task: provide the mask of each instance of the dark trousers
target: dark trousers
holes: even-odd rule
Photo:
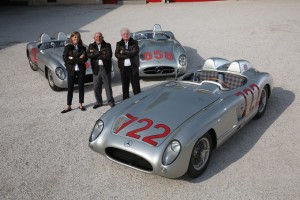
[[[114,101],[112,89],[111,84],[111,73],[106,73],[104,66],[99,66],[99,68],[98,75],[93,75],[94,89],[94,94],[98,105],[102,105],[103,104],[102,95],[102,83],[104,87],[106,92],[106,95],[108,103],[115,103]]]
[[[122,73],[121,74],[122,85],[123,99],[124,100],[128,98],[129,98],[129,89],[130,83],[131,83],[134,95],[140,93],[141,91],[140,87],[139,74],[139,70],[133,70],[131,66],[127,66],[125,67],[124,68],[124,72]]]
[[[74,76],[68,76],[68,88],[67,101],[67,105],[72,105],[73,94],[74,86],[76,79],[78,80],[79,98],[79,103],[84,103],[84,82],[85,74],[80,73],[79,71],[75,71]]]

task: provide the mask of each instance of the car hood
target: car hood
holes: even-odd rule
[[[166,50],[173,51],[173,45],[176,44],[175,41],[171,40],[145,40],[138,42],[143,45],[141,49],[142,51],[157,50]]]
[[[171,40],[146,40],[138,42],[140,43],[138,44],[143,47],[140,48],[140,61],[149,63],[154,62],[152,63],[156,65],[158,64],[159,66],[160,61],[161,61],[165,62],[163,64],[173,63],[177,61],[177,56],[176,54],[182,50],[182,48],[178,42]]]
[[[128,107],[124,111],[117,119],[116,122],[125,116],[129,117],[128,122],[132,118],[136,118],[135,121],[123,128],[119,132],[115,131],[118,123],[115,123],[114,130],[118,135],[126,137],[132,137],[132,133],[139,136],[139,141],[144,141],[144,138],[155,136],[152,140],[157,144],[153,146],[158,146],[162,143],[183,123],[195,114],[204,109],[219,99],[219,97],[211,94],[198,92],[195,90],[195,86],[191,85],[171,82],[155,88],[149,93],[143,96]],[[121,120],[123,125],[124,121]]]

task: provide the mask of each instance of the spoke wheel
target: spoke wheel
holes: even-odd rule
[[[198,140],[194,146],[193,150],[191,154],[189,166],[187,173],[192,178],[196,178],[200,176],[205,170],[209,162],[211,156],[212,144],[212,140],[209,132],[202,137]]]
[[[257,119],[263,116],[265,112],[267,106],[268,96],[268,90],[266,86],[265,86],[262,91],[261,94],[259,102],[259,105],[257,113],[255,117]]]
[[[47,69],[47,73],[48,81],[49,85],[51,88],[52,89],[55,91],[59,91],[61,89],[55,85],[53,76],[53,72],[51,70]]]

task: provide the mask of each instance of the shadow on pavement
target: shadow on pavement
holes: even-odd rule
[[[274,87],[271,96],[269,100],[267,109],[263,117],[258,120],[252,120],[240,130],[236,133],[227,141],[221,146],[213,152],[210,162],[205,172],[199,178],[195,179],[191,179],[186,175],[179,179],[194,183],[198,183],[206,180],[216,175],[248,153],[255,145],[262,136],[269,128],[281,115],[295,100],[295,94],[292,92],[284,89],[280,87]]]

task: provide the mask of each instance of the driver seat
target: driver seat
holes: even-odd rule
[[[162,32],[161,26],[159,24],[155,24],[153,27],[153,37],[154,39],[158,39],[159,38],[159,34],[160,36]]]
[[[44,33],[40,35],[40,41],[41,43],[50,42],[52,41],[49,35],[45,33]]]
[[[162,32],[161,26],[159,24],[155,24],[153,27],[153,32]]]
[[[62,32],[59,32],[57,38],[59,40],[63,40],[61,41],[68,40],[68,38],[66,34]]]

